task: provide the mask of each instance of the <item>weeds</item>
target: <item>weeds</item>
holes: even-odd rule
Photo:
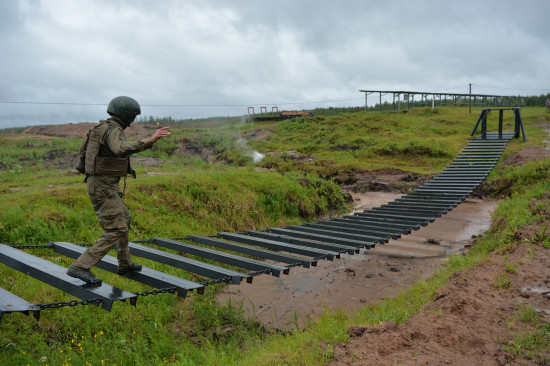
[[[493,283],[496,287],[503,289],[510,289],[512,286],[511,282],[509,278],[506,274],[500,274],[497,278]]]
[[[515,265],[510,263],[506,263],[505,266],[505,271],[510,274],[512,274],[516,273],[519,266],[520,265],[516,264]]]
[[[548,229],[546,225],[541,225],[540,229],[535,232],[535,234],[532,239],[532,243],[535,244],[540,244],[544,247],[548,249],[550,249],[550,234],[548,233]]]
[[[504,350],[511,353],[515,356],[520,356],[538,361],[543,361],[545,358],[540,351],[547,350],[550,345],[550,323],[542,321],[541,315],[531,306],[521,306],[517,319],[521,322],[529,326],[527,329],[516,332],[513,336],[513,342],[509,342],[504,348]]]
[[[540,316],[537,312],[532,306],[527,306],[523,305],[520,307],[520,311],[519,320],[525,323],[533,324],[537,324],[539,320]]]

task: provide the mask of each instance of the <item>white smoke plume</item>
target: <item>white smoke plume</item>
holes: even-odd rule
[[[236,146],[237,146],[243,150],[246,155],[246,156],[250,157],[253,162],[255,163],[259,163],[265,156],[265,155],[253,149],[248,146],[246,140],[242,138],[238,138],[236,141]]]

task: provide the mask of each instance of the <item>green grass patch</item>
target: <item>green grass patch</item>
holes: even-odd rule
[[[361,112],[357,113],[292,119],[269,125],[268,129],[275,132],[264,139],[250,141],[251,146],[261,152],[280,152],[271,155],[262,162],[262,166],[286,171],[298,169],[315,172],[323,177],[334,177],[343,176],[349,173],[385,168],[389,166],[409,172],[432,174],[442,170],[466,144],[481,110],[474,108],[471,115],[466,108],[441,108],[434,112],[425,108],[419,108],[403,114]],[[547,120],[540,116],[541,108],[522,110],[526,133],[529,138],[528,144],[541,144],[542,138],[537,125]],[[494,131],[498,129],[498,114],[492,114],[489,118],[488,129]],[[513,131],[513,113],[504,117],[504,131]],[[311,158],[306,161],[288,159],[288,150]],[[526,144],[513,142],[510,151],[514,151]],[[323,165],[322,161],[331,161]]]
[[[513,342],[508,342],[504,347],[505,351],[512,353],[515,356],[520,356],[542,364],[548,359],[541,353],[550,348],[550,323],[544,322],[543,318],[533,307],[523,305],[520,308],[517,320],[525,325],[521,331],[515,331],[513,334]]]

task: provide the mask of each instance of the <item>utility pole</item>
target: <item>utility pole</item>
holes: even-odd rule
[[[469,84],[469,112],[471,115],[471,108],[472,106],[471,103],[472,105],[471,101],[472,103],[471,88],[472,84],[470,82]]]

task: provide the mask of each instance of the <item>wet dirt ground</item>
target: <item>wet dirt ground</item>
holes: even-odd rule
[[[289,330],[304,326],[310,320],[323,314],[326,308],[337,310],[354,311],[386,297],[391,297],[412,286],[419,280],[430,276],[444,261],[447,254],[461,252],[471,244],[473,236],[478,235],[489,228],[491,221],[490,214],[497,204],[495,200],[469,198],[464,202],[431,224],[397,240],[392,240],[371,250],[362,250],[360,254],[352,255],[343,254],[340,259],[319,261],[318,266],[307,269],[300,267],[292,268],[289,275],[282,275],[278,278],[264,275],[255,277],[253,284],[229,285],[217,298],[220,303],[225,303],[229,300],[233,303],[242,303],[246,314],[256,320],[283,330]],[[398,198],[399,194],[380,192],[354,194],[357,211],[380,205]]]

